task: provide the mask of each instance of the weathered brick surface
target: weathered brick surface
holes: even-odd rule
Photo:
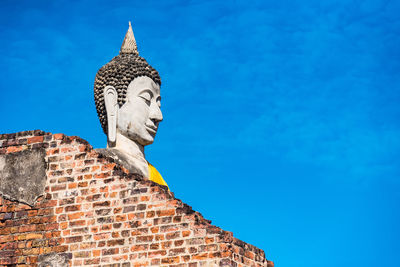
[[[70,266],[185,266],[189,267],[212,266],[273,266],[272,262],[266,260],[263,251],[233,237],[231,233],[214,226],[200,214],[177,198],[164,187],[129,172],[109,159],[98,154],[86,141],[76,137],[68,137],[62,134],[51,134],[36,130],[11,134],[0,135],[0,154],[13,153],[28,149],[45,148],[47,164],[45,194],[39,197],[33,206],[11,201],[0,197],[0,266],[37,266],[41,256],[54,253],[67,258]]]

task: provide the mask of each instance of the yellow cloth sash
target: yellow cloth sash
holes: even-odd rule
[[[167,187],[169,191],[169,188],[167,184],[155,167],[149,163],[148,162],[149,175],[149,179],[152,181],[161,185],[167,186]]]

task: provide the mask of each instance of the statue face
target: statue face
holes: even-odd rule
[[[160,109],[160,102],[161,98],[160,93],[160,86],[157,84],[150,78],[146,76],[142,76],[134,79],[129,85],[127,91],[126,101],[120,109],[118,113],[117,127],[117,131],[134,141],[144,146],[153,143],[158,127],[159,122],[163,119],[162,113]]]

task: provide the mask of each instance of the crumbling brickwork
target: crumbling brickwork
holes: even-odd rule
[[[0,266],[166,266],[185,266],[189,267],[210,266],[273,266],[272,262],[266,260],[262,250],[234,238],[232,234],[213,225],[200,214],[178,199],[164,187],[130,173],[122,166],[96,152],[86,141],[76,137],[69,137],[62,134],[51,134],[36,130],[32,131],[0,135],[0,156],[22,153],[22,151],[44,149],[46,166],[43,194],[36,196],[34,203],[24,203],[17,195],[13,197],[0,193]],[[28,183],[30,178],[26,177]]]

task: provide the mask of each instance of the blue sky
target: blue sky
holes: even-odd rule
[[[0,111],[3,115],[0,132],[5,133],[36,129],[79,136],[87,140],[96,148],[105,147],[105,138],[97,118],[93,98],[93,82],[97,70],[117,54],[131,19],[140,54],[162,75],[162,109],[164,117],[154,144],[147,148],[147,158],[162,174],[177,197],[192,206],[216,225],[233,232],[235,236],[265,250],[268,258],[281,267],[338,266],[398,266],[400,230],[400,180],[400,1],[206,1],[10,1],[2,1],[0,21],[0,66],[2,74]]]

